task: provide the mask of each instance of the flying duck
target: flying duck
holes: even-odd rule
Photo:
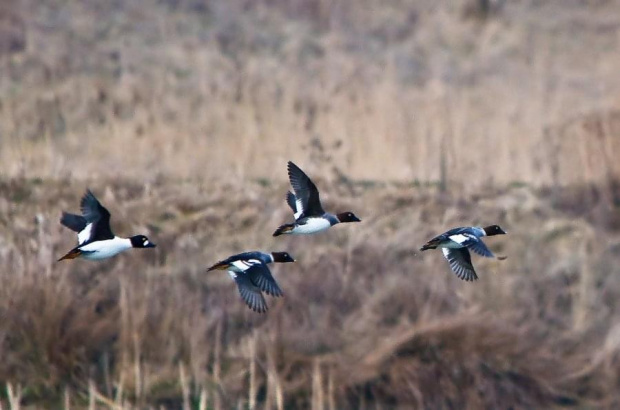
[[[220,270],[227,270],[231,278],[236,282],[240,295],[249,308],[257,312],[262,313],[266,312],[268,308],[262,293],[263,292],[274,297],[284,296],[282,291],[273,277],[267,265],[274,262],[284,263],[296,261],[286,252],[279,252],[265,253],[257,251],[252,251],[234,255],[211,266],[207,271]]]
[[[461,227],[452,229],[433,238],[420,248],[420,251],[431,249],[441,248],[443,255],[447,259],[452,270],[460,279],[467,281],[472,281],[478,279],[471,260],[470,250],[481,256],[489,258],[495,258],[495,256],[487,247],[481,238],[487,236],[507,234],[498,224],[485,227]],[[507,259],[502,256],[496,258],[500,260]]]
[[[78,239],[78,245],[57,261],[79,258],[90,260],[98,260],[105,259],[131,248],[152,248],[156,246],[145,235],[138,235],[127,238],[122,238],[114,235],[110,227],[110,213],[97,199],[90,190],[87,190],[80,203],[82,216],[63,212],[60,220],[61,224],[77,233]]]
[[[320,232],[330,227],[339,223],[354,222],[360,222],[360,219],[351,212],[345,212],[334,215],[326,212],[322,207],[317,187],[305,173],[296,165],[290,161],[288,163],[288,173],[290,182],[294,192],[287,191],[286,201],[294,213],[295,222],[282,225],[276,229],[272,236],[278,236],[284,234],[310,234]]]

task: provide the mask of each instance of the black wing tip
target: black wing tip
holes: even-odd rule
[[[268,310],[268,307],[266,306],[253,306],[255,307],[250,306],[250,309],[257,313],[261,314],[265,314]]]
[[[268,307],[264,299],[252,302],[252,301],[243,299],[245,303],[248,307],[248,308],[257,313],[262,314],[266,313],[268,311]]]
[[[87,188],[82,198],[80,203],[81,207],[85,207],[90,204],[99,204],[98,200],[92,191],[88,188]]]
[[[62,211],[61,213],[61,217],[60,217],[59,221],[63,226],[70,227],[68,226],[67,226],[67,222],[71,217],[72,214],[68,213],[69,212]]]
[[[478,276],[476,275],[475,271],[471,271],[467,270],[461,273],[457,273],[457,277],[467,282],[473,282],[478,280]]]
[[[82,216],[69,213],[63,211],[60,218],[60,223],[65,227],[75,232],[80,232],[86,227],[87,223],[85,219]]]
[[[287,166],[289,177],[294,173],[300,173],[304,175],[306,174],[301,169],[301,168],[291,161],[288,161]]]
[[[92,198],[96,199],[95,195],[94,194],[90,188],[86,188],[85,192],[83,196],[83,199]]]
[[[284,293],[279,289],[278,288],[275,292],[273,291],[267,290],[263,291],[268,295],[272,297],[278,298],[279,297],[284,297]]]

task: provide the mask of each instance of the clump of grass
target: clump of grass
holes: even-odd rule
[[[198,193],[190,183],[161,184],[149,190],[136,191],[115,181],[114,223],[119,235],[132,230],[128,222],[140,222],[169,209],[170,217],[161,222],[155,252],[134,251],[100,264],[78,261],[51,265],[55,255],[72,244],[75,236],[55,223],[62,205],[76,202],[81,191],[76,185],[61,189],[44,181],[9,215],[0,213],[1,228],[12,235],[3,237],[0,300],[0,380],[22,387],[20,403],[34,405],[103,403],[112,406],[195,406],[227,408],[239,405],[261,407],[343,407],[416,405],[420,407],[444,407],[458,404],[472,408],[513,406],[544,407],[568,404],[590,405],[600,400],[616,400],[616,377],[608,368],[617,354],[609,342],[619,310],[607,301],[620,297],[620,282],[613,280],[619,256],[612,244],[607,252],[576,252],[585,237],[603,244],[612,233],[586,221],[574,223],[572,213],[552,206],[558,197],[532,191],[537,207],[521,208],[522,190],[486,191],[469,199],[433,196],[434,188],[380,184],[349,192],[348,188],[323,182],[326,205],[349,207],[367,218],[357,227],[337,227],[328,234],[281,241],[270,238],[271,229],[289,212],[282,200],[283,187],[253,185],[254,195],[242,187],[214,185]],[[287,296],[271,301],[268,315],[257,315],[244,307],[227,275],[206,275],[204,269],[211,261],[241,249],[288,249],[301,263],[273,270]],[[414,254],[416,247],[431,235],[428,220],[435,226],[456,226],[472,220],[499,223],[510,228],[510,240],[489,240],[490,247],[511,257],[503,262],[475,259],[480,280],[472,285],[456,279],[439,253]],[[237,224],[234,214],[244,206],[273,211]],[[192,224],[187,224],[188,215],[173,210],[190,208]],[[31,217],[34,208],[41,214],[36,226]],[[337,202],[329,193],[340,191]]]
[[[54,0],[45,7],[31,0],[1,7],[0,32],[16,32],[29,42],[2,61],[0,124],[2,143],[0,170],[3,175],[63,178],[129,175],[151,185],[164,175],[179,179],[202,177],[231,180],[285,181],[282,170],[287,159],[305,162],[313,173],[362,180],[438,182],[441,190],[478,187],[491,183],[503,185],[516,180],[537,186],[554,184],[593,183],[620,177],[620,169],[610,153],[618,152],[617,76],[620,60],[605,34],[609,24],[604,17],[618,15],[618,5],[609,2],[585,9],[559,2],[503,4],[491,1],[415,1],[390,4],[372,0],[363,8],[326,1],[233,1],[160,3],[146,9],[139,0],[102,7],[94,0],[87,0],[85,7]],[[471,3],[483,19],[463,18]],[[572,43],[576,21],[583,42]],[[68,12],[69,21],[47,9]],[[321,166],[327,158],[337,169]]]

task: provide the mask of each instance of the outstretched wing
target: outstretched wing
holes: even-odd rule
[[[300,217],[303,213],[303,205],[301,199],[297,199],[297,197],[292,192],[288,191],[287,194],[286,199],[287,203],[289,206],[293,211],[295,220],[299,219]]]
[[[442,252],[445,258],[447,259],[452,270],[460,279],[467,281],[477,280],[478,278],[472,264],[470,254],[467,248],[460,248],[456,249],[446,248],[442,248]]]
[[[300,217],[302,216],[322,216],[325,212],[322,207],[320,201],[319,192],[316,186],[304,172],[292,162],[288,161],[288,171],[289,179],[295,195],[297,205],[302,205],[295,208],[297,212],[301,211]]]
[[[262,291],[263,291],[272,296],[277,297],[283,296],[283,292],[279,287],[272,275],[269,268],[264,264],[260,264],[258,265],[254,265],[248,268],[246,272],[252,283],[258,287]]]
[[[471,243],[467,245],[468,248],[475,253],[481,256],[489,258],[495,258],[495,255],[490,251],[486,245],[482,240],[478,239],[478,240]]]
[[[268,308],[264,298],[259,287],[253,284],[248,275],[242,274],[237,274],[234,278],[241,296],[244,301],[249,308],[257,312],[262,313],[266,312]]]
[[[296,197],[295,196],[292,192],[288,191],[287,190],[286,201],[287,203],[294,213],[298,212],[297,211]]]
[[[75,232],[80,232],[86,227],[87,223],[86,219],[82,216],[69,213],[63,211],[60,221],[62,225],[70,229]]]
[[[104,208],[89,189],[83,197],[80,203],[82,215],[87,224],[83,230],[78,235],[80,241],[80,244],[96,240],[102,240],[113,239],[114,235],[111,230],[110,225],[110,214],[106,208]],[[84,230],[89,230],[89,234],[84,236],[84,237],[88,236],[83,242],[81,236]]]
[[[481,256],[489,258],[494,258],[495,256],[487,247],[483,241],[476,235],[470,231],[470,228],[458,228],[454,230],[447,233],[448,238],[454,242],[466,247],[475,253]]]

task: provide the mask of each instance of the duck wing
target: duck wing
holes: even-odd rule
[[[237,285],[239,293],[246,304],[249,308],[259,313],[263,313],[267,311],[268,307],[259,287],[253,284],[249,276],[245,274],[237,274],[234,279]]]
[[[272,296],[277,297],[283,296],[283,293],[271,273],[269,268],[264,263],[259,265],[254,265],[247,269],[246,273],[254,285],[255,285],[261,290]]]
[[[473,241],[467,245],[466,245],[468,249],[469,249],[475,253],[483,257],[491,258],[495,258],[495,256],[481,239],[477,239],[477,241]]]
[[[300,217],[307,216],[322,216],[325,212],[323,209],[320,201],[319,192],[316,186],[306,174],[297,166],[293,162],[289,161],[288,164],[288,172],[290,183],[293,188],[296,199],[296,211],[299,213],[301,204],[301,212]]]
[[[450,248],[442,248],[442,252],[445,258],[447,259],[452,270],[460,279],[467,281],[473,281],[478,279],[471,261],[471,256],[467,248],[460,248],[456,249]]]
[[[299,219],[303,213],[303,206],[302,201],[295,196],[296,195],[289,191],[287,193],[286,199],[287,203],[294,213],[294,217],[296,221]]]
[[[81,244],[92,241],[101,240],[113,239],[114,235],[110,227],[110,212],[104,207],[103,207],[91,191],[87,190],[81,201],[80,205],[83,219],[86,221],[86,225],[78,234],[78,239]]]

